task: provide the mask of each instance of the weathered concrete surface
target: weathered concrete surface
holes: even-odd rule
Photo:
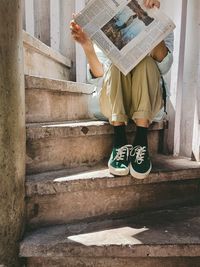
[[[156,266],[161,267],[160,263],[164,262],[164,266],[175,266],[176,261],[179,267],[184,260],[182,257],[186,257],[184,266],[188,266],[194,256],[194,266],[199,263],[200,247],[200,206],[194,207],[185,207],[177,209],[163,210],[146,213],[124,219],[98,222],[94,222],[86,224],[71,224],[60,226],[44,228],[28,234],[21,244],[20,255],[29,258],[42,258],[48,256],[48,261],[52,257],[55,263],[59,258],[61,262],[66,261],[67,257],[79,257],[76,261],[83,261],[80,266],[96,266],[89,263],[94,262],[100,262],[98,266],[103,266],[101,261],[105,261],[107,258],[112,267],[119,265],[112,265],[111,259],[115,259],[113,263],[119,262],[120,267],[122,262],[126,262],[126,260],[132,264],[138,260],[141,262],[142,258],[147,265],[153,267],[146,261],[149,259],[157,264]],[[88,265],[84,260],[89,259]],[[172,259],[172,265],[168,261]]]
[[[27,225],[32,228],[37,228],[41,226],[59,224],[65,223],[73,221],[78,221],[82,220],[87,221],[93,219],[98,216],[105,217],[118,217],[136,213],[142,210],[146,210],[159,208],[181,204],[199,201],[199,181],[190,181],[184,182],[172,182],[159,184],[145,185],[137,185],[133,186],[91,191],[83,191],[61,194],[38,196],[33,196],[31,199],[27,200]]]
[[[200,257],[186,257],[152,258],[128,258],[124,259],[114,258],[82,258],[76,257],[51,258],[48,257],[44,258],[31,258],[27,260],[27,267],[65,267],[140,267],[196,267],[200,267]]]
[[[19,266],[18,254],[19,242],[23,228],[24,208],[24,200],[25,154],[25,107],[24,84],[23,59],[22,28],[22,9],[20,0],[2,0],[0,3],[0,263],[8,267],[13,266]]]
[[[25,85],[26,89],[43,89],[52,91],[57,90],[57,91],[73,93],[88,94],[92,94],[92,93],[94,90],[94,86],[89,84],[75,82],[62,80],[46,78],[42,77],[32,76],[26,75],[25,78]]]
[[[200,201],[200,164],[183,158],[171,158],[161,155],[153,160],[154,168],[149,177],[144,180],[139,180],[135,179],[130,176],[124,177],[114,177],[110,175],[105,165],[104,166],[94,167],[90,171],[69,175],[69,171],[62,171],[28,176],[26,184],[27,202],[27,222],[29,227],[36,228],[47,225],[61,224],[76,220],[82,220],[86,221],[98,216],[109,217],[117,217],[126,215],[132,213],[136,213],[142,210],[156,209],[179,204],[192,203]]]
[[[26,98],[26,122],[47,122],[54,121],[79,120],[92,118],[89,114],[88,107],[88,102],[91,95],[94,90],[94,86],[86,84],[71,82],[70,81],[56,80],[38,77],[32,76],[25,76]]]
[[[70,73],[71,61],[70,60],[46,45],[37,39],[25,32],[23,32],[24,55],[24,73],[27,75],[43,76],[44,77],[58,79],[68,80],[69,78]]]
[[[112,148],[112,142],[113,127],[106,122],[90,121],[89,122],[69,123],[70,122],[62,123],[53,123],[27,124],[27,173],[35,173],[66,168],[71,168],[83,165],[93,165],[108,157]],[[159,137],[162,133],[166,123],[162,122],[153,124],[150,129],[148,134],[149,140],[149,147],[151,154],[155,154],[158,152],[160,144]],[[133,124],[129,129],[131,143],[134,136],[134,131],[135,127]]]
[[[200,163],[191,160],[187,158],[160,155],[152,157],[153,165],[153,169],[147,178],[142,180],[135,179],[130,176],[116,177],[109,173],[106,162],[90,167],[84,167],[73,169],[64,170],[48,172],[38,174],[28,175],[26,178],[26,194],[28,198],[34,195],[49,195],[57,193],[63,193],[74,192],[82,190],[93,190],[111,188],[116,187],[129,186],[137,184],[149,184],[173,181],[200,179]]]
[[[51,12],[50,7],[50,1],[48,0],[44,0],[42,1],[38,0],[34,0],[34,21],[35,37],[42,41],[44,43],[50,46],[51,42],[51,23],[50,18],[51,20],[50,14]]]

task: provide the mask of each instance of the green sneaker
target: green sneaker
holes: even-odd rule
[[[147,148],[146,146],[142,146],[144,147],[137,145],[139,146],[135,146],[130,153],[130,172],[133,177],[139,179],[143,179],[147,177],[150,172],[152,168],[152,165]]]
[[[132,150],[132,145],[125,145],[125,146],[118,148],[113,148],[108,164],[109,170],[111,174],[119,176],[124,176],[129,174],[129,170],[130,170],[129,166],[130,164],[129,155],[131,148]]]

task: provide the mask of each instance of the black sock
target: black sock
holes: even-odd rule
[[[127,144],[126,131],[125,133],[126,126],[124,125],[120,125],[122,126],[114,126],[114,138],[113,142],[114,140],[113,145],[116,149],[117,148],[121,147]]]
[[[144,146],[148,147],[148,142],[147,138],[148,128],[144,127],[137,126],[136,134],[135,139],[133,143],[133,147],[138,146],[136,145]]]

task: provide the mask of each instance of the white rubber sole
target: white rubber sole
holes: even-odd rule
[[[133,169],[131,163],[130,166],[130,172],[131,176],[137,179],[144,179],[148,176],[152,169],[152,163],[149,169],[146,173],[139,173],[137,172]]]
[[[116,169],[114,168],[110,165],[108,165],[109,171],[111,174],[118,176],[127,176],[129,173],[129,168],[125,169]]]

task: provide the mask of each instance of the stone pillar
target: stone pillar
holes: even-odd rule
[[[169,128],[165,132],[165,139],[166,137],[165,146],[165,152],[172,154],[179,155],[180,149],[180,123],[181,117],[182,97],[183,77],[184,65],[185,43],[186,26],[187,10],[187,4],[188,0],[181,0],[179,1],[170,0],[166,1],[161,1],[161,8],[174,22],[176,26],[174,33],[175,40],[174,41],[174,54],[173,52],[174,61],[170,72],[165,77],[167,80],[168,85],[170,89],[170,97],[167,108],[169,124]]]
[[[25,166],[25,108],[24,85],[23,56],[22,31],[22,5],[21,0],[1,0],[0,3],[0,265],[8,267],[13,266],[17,267],[23,265],[19,263],[18,255],[19,251],[19,241],[22,235],[24,218],[24,197],[25,193],[24,188]]]
[[[199,110],[200,104],[198,101],[199,97],[200,85],[199,83],[200,79],[200,29],[200,15],[199,11],[200,7],[200,2],[195,0],[188,0],[186,31],[185,61],[184,67],[183,80],[182,108],[181,112],[182,116],[181,118],[180,133],[180,154],[184,156],[191,157],[200,162],[200,125]]]

